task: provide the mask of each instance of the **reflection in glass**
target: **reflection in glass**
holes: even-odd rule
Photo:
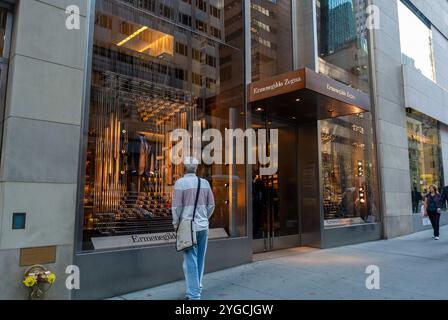
[[[370,112],[356,115],[347,116],[320,121],[321,132],[322,164],[323,194],[325,226],[333,226],[379,222],[378,198],[376,172],[374,153],[372,121]]]
[[[363,91],[367,93],[370,92],[369,85],[369,63],[368,30],[366,27],[367,11],[367,0],[317,0],[318,41],[319,49],[319,64],[320,72]]]
[[[443,170],[440,140],[439,123],[435,120],[414,110],[409,110],[407,118],[408,141],[409,147],[409,158],[410,164],[412,205],[414,213],[419,213],[421,204],[431,185],[435,185],[440,188],[444,186]]]
[[[290,71],[292,70],[292,41],[291,0],[251,0],[251,35],[252,57],[252,80],[253,82]]]
[[[244,128],[243,40],[241,13],[241,2],[217,0],[198,7],[182,1],[136,1],[118,2],[110,0],[97,0],[94,38],[92,83],[84,197],[84,249],[99,249],[111,243],[116,247],[134,245],[126,242],[112,241],[115,236],[146,235],[146,244],[164,244],[171,239],[165,235],[173,231],[171,220],[171,196],[175,181],[183,175],[183,168],[169,162],[168,151],[172,144],[169,138],[173,129],[184,129],[192,133],[193,121],[200,121],[202,130],[213,128],[224,132],[225,128]],[[199,174],[211,182],[217,205],[210,226],[219,237],[246,236],[245,195],[245,173],[243,165],[214,165],[201,165]],[[106,237],[109,242],[101,241]]]
[[[8,13],[7,9],[3,8],[0,7],[0,57],[4,57],[6,58],[5,54],[7,54],[4,51],[6,31],[7,25],[7,17]]]
[[[434,62],[432,48],[432,33],[431,28],[418,17],[401,1],[397,1],[398,3],[399,22],[400,32],[400,41],[402,53],[403,64],[410,65],[419,70],[424,75],[431,80],[435,80],[435,75]]]

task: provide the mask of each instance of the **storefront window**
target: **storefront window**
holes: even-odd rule
[[[435,120],[414,110],[408,110],[407,119],[408,140],[411,182],[412,205],[414,213],[419,213],[424,195],[428,192],[431,185],[437,185],[439,188],[444,186],[443,170],[440,141],[439,127],[439,123]]]
[[[293,50],[292,43],[292,37],[291,4],[291,0],[251,0],[251,35],[252,57],[252,80],[253,82],[290,71],[292,70],[292,54]]]
[[[432,33],[429,21],[424,21],[415,14],[401,1],[397,1],[398,5],[400,37],[400,41],[403,61],[403,64],[410,65],[419,70],[424,75],[431,80],[435,80],[435,73],[432,44]]]
[[[368,30],[366,25],[367,13],[367,0],[317,0],[317,16],[319,55],[319,66],[320,72],[363,91],[369,94],[369,59]]]
[[[374,153],[372,121],[370,112],[356,115],[352,115],[320,121],[321,133],[322,163],[323,194],[325,227],[334,227],[379,222],[378,197],[376,167]]]
[[[243,27],[241,1],[213,0],[210,6],[198,7],[182,1],[166,1],[162,4],[154,1],[129,1],[97,0],[94,39],[92,81],[84,196],[84,250],[117,248],[144,245],[159,245],[173,242],[174,236],[171,220],[171,198],[174,184],[183,174],[183,167],[169,162],[170,134],[174,129],[184,129],[192,133],[194,121],[199,121],[203,130],[214,127],[223,133],[226,128],[244,128],[245,120],[244,106]],[[210,226],[210,238],[246,237],[245,190],[245,165],[200,165],[199,174],[210,182],[215,196],[216,207]]]

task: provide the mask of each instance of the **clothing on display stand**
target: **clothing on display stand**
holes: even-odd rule
[[[113,74],[104,76],[106,88],[100,89],[97,94],[100,111],[92,123],[91,129],[94,146],[91,156],[94,160],[93,191],[92,221],[93,229],[103,235],[122,234],[137,232],[159,232],[171,230],[171,193],[175,180],[181,173],[182,168],[171,163],[168,158],[169,149],[172,145],[169,139],[169,133],[178,128],[188,129],[187,119],[194,119],[196,106],[193,99],[188,92],[162,86],[156,87],[154,83],[135,82],[131,79]],[[128,93],[119,89],[124,86],[128,91],[130,86],[134,86],[136,90]]]

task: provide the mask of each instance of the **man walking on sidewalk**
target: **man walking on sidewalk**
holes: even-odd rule
[[[183,252],[183,268],[186,284],[186,292],[185,299],[190,300],[200,300],[202,292],[202,282],[208,238],[209,220],[214,211],[215,205],[212,191],[208,181],[204,179],[200,179],[200,185],[196,173],[199,163],[195,158],[187,157],[184,161],[185,175],[175,183],[172,205],[173,224],[176,231],[179,224],[179,217],[192,219],[198,190],[198,184],[200,187],[196,208],[196,212],[194,216],[193,229],[197,237],[197,244],[190,249]]]

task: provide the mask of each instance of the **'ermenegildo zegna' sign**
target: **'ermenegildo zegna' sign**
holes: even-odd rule
[[[306,68],[290,72],[253,83],[249,85],[249,102],[254,102],[281,95],[294,92],[303,89],[307,89],[335,99],[348,104],[357,106],[367,111],[370,111],[370,99],[368,95],[358,90],[352,88],[335,80]]]
[[[133,247],[155,245],[163,245],[175,243],[176,239],[176,235],[174,231],[166,232],[146,234],[139,234],[118,236],[100,237],[93,237],[92,242],[96,250],[101,249],[109,249],[118,248]],[[224,228],[213,228],[209,230],[209,239],[213,239],[228,238],[228,235]]]
[[[276,76],[250,84],[249,89],[249,101],[252,102],[258,101],[283,94],[293,92],[305,88],[305,69],[295,71],[280,75]]]

